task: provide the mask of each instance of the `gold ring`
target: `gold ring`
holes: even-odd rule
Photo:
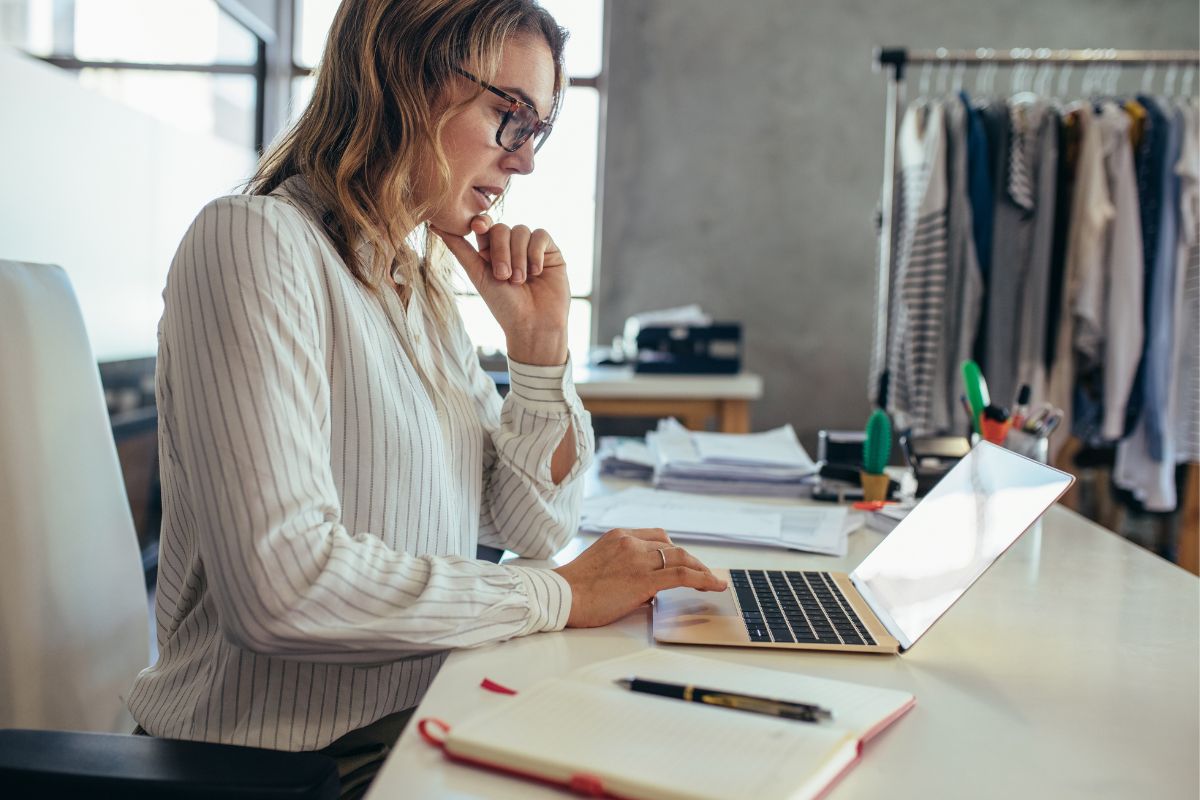
[[[659,548],[658,550],[662,563],[662,569],[666,569],[667,565],[667,559],[666,561],[665,550],[669,548]]]

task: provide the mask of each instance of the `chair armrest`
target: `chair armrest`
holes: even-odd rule
[[[0,796],[15,797],[107,796],[139,800],[143,798],[287,798],[291,800],[324,800],[338,797],[340,785],[336,764],[330,757],[314,752],[296,753],[248,747],[118,734],[9,729],[0,731]]]

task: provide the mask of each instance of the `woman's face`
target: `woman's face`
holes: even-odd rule
[[[428,220],[436,227],[455,234],[467,235],[471,218],[488,210],[514,174],[528,174],[534,170],[534,147],[532,139],[510,154],[496,143],[497,129],[509,106],[505,99],[485,90],[447,123],[442,130],[441,142],[450,166],[450,184],[446,202]],[[548,116],[554,96],[554,64],[549,47],[539,36],[521,35],[509,40],[502,51],[499,70],[491,83],[497,88],[534,106],[540,119]],[[460,76],[455,80],[460,94],[455,97],[456,101],[478,93],[478,85]]]

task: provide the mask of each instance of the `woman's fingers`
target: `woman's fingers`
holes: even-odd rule
[[[532,233],[529,244],[528,251],[529,274],[531,277],[540,275],[544,267],[546,250],[554,245],[548,232],[540,228]]]
[[[476,257],[490,268],[493,277],[500,281],[508,281],[516,285],[524,284],[529,278],[542,274],[549,260],[553,260],[555,265],[561,265],[561,256],[549,233],[543,229],[532,231],[525,225],[510,226],[494,223],[488,215],[480,214],[471,219],[469,226],[476,239],[476,247],[472,249],[465,239],[435,228],[433,229],[446,243],[450,250],[469,271],[480,267]]]
[[[498,280],[506,281],[513,276],[511,250],[510,246],[511,236],[511,230],[507,225],[499,224],[491,226],[486,235],[488,242],[488,248],[493,276]]]
[[[707,571],[702,571],[683,566],[678,566],[660,570],[654,573],[652,577],[655,592],[681,587],[686,587],[704,591],[724,591],[727,587],[727,583]]]
[[[647,554],[646,562],[651,571],[660,570],[669,570],[681,567],[694,571],[707,574],[711,574],[710,570],[694,556],[682,547],[674,546],[660,546]]]
[[[531,232],[527,226],[517,225],[510,230],[510,238],[511,269],[512,273],[511,281],[516,284],[524,283],[529,273],[528,266],[528,249],[530,244]]]
[[[466,238],[431,226],[431,230],[443,241],[447,248],[463,267],[470,279],[477,289],[482,289],[482,282],[488,267],[483,254],[475,249]]]
[[[627,534],[635,538],[650,542],[659,542],[670,546],[673,544],[663,528],[645,528],[643,529],[624,529]]]

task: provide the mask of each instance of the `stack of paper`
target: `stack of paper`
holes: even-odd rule
[[[609,495],[592,497],[584,500],[581,527],[584,532],[601,533],[616,528],[663,528],[673,539],[724,542],[799,550],[827,555],[844,556],[847,551],[847,535],[850,529],[846,506],[803,507],[774,505],[766,503],[706,497],[641,487],[634,487]]]
[[[807,493],[816,477],[817,467],[800,444],[791,425],[760,433],[746,434],[726,434],[689,431],[674,419],[659,421],[658,430],[647,434],[647,444],[655,459],[654,483],[659,488],[700,493],[742,494],[787,497],[796,497]]]
[[[643,440],[630,437],[606,436],[600,438],[597,450],[597,458],[599,462],[601,475],[609,477],[640,480],[651,480],[655,464],[655,457]]]

